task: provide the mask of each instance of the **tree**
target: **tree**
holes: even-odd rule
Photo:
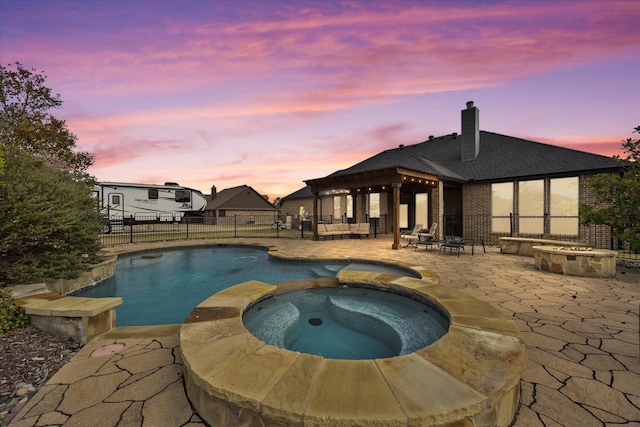
[[[631,252],[640,253],[640,139],[629,138],[622,143],[624,151],[627,155],[624,159],[617,155],[613,158],[620,163],[620,175],[602,174],[596,175],[587,183],[586,188],[592,192],[596,199],[595,205],[580,204],[580,219],[583,224],[603,224],[611,227],[613,235],[621,241],[629,243]],[[640,125],[634,129],[634,133],[640,133]]]
[[[92,195],[93,178],[86,171],[93,162],[93,155],[76,150],[76,137],[66,127],[65,122],[51,115],[48,110],[62,106],[59,95],[52,95],[51,90],[45,87],[45,74],[27,70],[19,63],[15,63],[14,70],[0,65],[0,152],[3,157],[3,167],[0,171],[0,283],[21,283],[77,277],[87,264],[97,260],[100,247],[98,238],[101,227],[101,218]]]
[[[94,156],[86,152],[76,151],[76,136],[67,129],[65,122],[54,117],[49,111],[62,105],[59,95],[53,95],[50,89],[44,85],[46,78],[43,73],[25,69],[20,62],[15,62],[15,70],[0,65],[0,139],[6,148],[5,157],[13,153],[27,152],[44,161],[54,168],[72,173],[76,179],[91,179],[85,172],[93,164]]]

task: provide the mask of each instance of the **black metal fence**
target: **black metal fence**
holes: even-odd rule
[[[101,240],[104,245],[109,245],[191,239],[220,238],[260,238],[311,239],[313,235],[313,218],[282,217],[271,215],[236,215],[224,217],[189,217],[162,219],[139,217],[107,222]],[[482,238],[487,245],[499,245],[499,237],[529,237],[558,240],[587,244],[596,248],[618,250],[621,257],[637,260],[640,259],[640,254],[630,252],[626,243],[613,238],[610,228],[605,226],[579,227],[579,234],[519,233],[518,224],[521,219],[515,216],[506,217],[508,231],[498,232],[493,231],[495,217],[488,215],[444,215],[442,219],[443,236],[460,236],[466,238]],[[371,226],[371,237],[388,236],[393,235],[393,224],[387,214],[379,217],[365,219]],[[551,221],[550,217],[536,217],[544,221]]]
[[[272,215],[236,215],[224,217],[187,217],[158,220],[154,218],[145,219],[144,217],[128,218],[121,220],[112,220],[105,224],[101,238],[104,245],[111,245],[160,241],[213,238],[255,238],[262,237],[300,239],[311,238],[312,234],[311,222],[293,220],[287,223]]]
[[[284,218],[272,215],[234,215],[223,217],[190,217],[158,219],[154,217],[147,218],[139,216],[117,220],[110,220],[105,224],[101,238],[103,245],[111,245],[191,239],[220,238],[272,238],[295,239],[311,239],[313,235],[313,218],[297,218],[289,216]],[[375,237],[387,233],[381,229],[380,218],[371,218],[369,222],[371,226],[371,236]],[[384,222],[386,231],[386,220]]]
[[[486,244],[498,245],[500,237],[527,237],[543,239],[547,239],[586,244],[595,248],[615,250],[619,252],[619,257],[636,260],[640,259],[640,254],[631,252],[628,243],[614,238],[611,227],[603,225],[595,225],[585,226],[579,225],[578,217],[563,217],[546,215],[542,216],[525,216],[511,215],[503,217],[495,217],[491,215],[474,214],[476,215],[444,215],[442,220],[444,235],[462,236],[466,238],[482,238]],[[522,232],[523,225],[527,222],[540,224],[546,232],[534,233]],[[554,233],[549,232],[553,229],[552,223],[556,225],[558,229],[570,229],[575,226],[577,233],[570,234]],[[502,222],[501,226],[505,231],[495,232],[495,221]]]

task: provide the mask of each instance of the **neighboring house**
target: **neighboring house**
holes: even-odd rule
[[[282,198],[280,204],[280,211],[283,216],[291,216],[295,219],[304,219],[304,218],[312,215],[313,205],[313,198],[309,187],[306,186]]]
[[[311,204],[312,215],[319,220],[338,222],[377,222],[383,232],[394,233],[393,249],[400,248],[399,230],[421,224],[426,228],[436,221],[439,236],[453,235],[490,240],[509,235],[526,235],[582,241],[601,248],[610,245],[611,236],[608,227],[580,225],[578,219],[578,205],[593,201],[583,184],[596,173],[618,173],[620,167],[612,158],[479,130],[479,110],[470,101],[462,113],[462,135],[455,133],[438,137],[430,136],[427,141],[384,151],[355,165],[321,178],[306,180],[307,188],[311,199],[304,203],[298,198],[298,205]]]
[[[265,223],[267,222],[272,223],[277,219],[278,213],[278,209],[269,202],[266,197],[261,195],[251,187],[246,185],[226,189],[218,192],[215,186],[212,186],[211,195],[205,195],[207,202],[204,210],[205,222],[215,222],[221,218],[240,217],[242,222],[249,223],[258,222]]]

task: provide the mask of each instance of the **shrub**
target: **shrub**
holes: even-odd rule
[[[5,333],[14,329],[24,327],[29,325],[29,318],[24,309],[16,305],[13,300],[11,291],[5,288],[0,288],[0,335],[4,335]]]

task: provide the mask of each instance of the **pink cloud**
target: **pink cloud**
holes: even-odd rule
[[[617,141],[614,139],[594,139],[588,136],[583,135],[568,139],[544,138],[526,138],[547,144],[561,146],[567,148],[601,155],[609,157],[616,155],[621,155],[624,159],[622,144],[622,139]]]
[[[25,40],[19,48],[24,52],[42,52],[34,55],[36,62],[49,63],[48,72],[67,76],[68,81],[88,81],[82,88],[84,92],[111,96],[132,93],[150,93],[160,90],[190,90],[238,79],[267,78],[295,70],[308,72],[323,91],[333,92],[333,99],[359,97],[374,90],[381,96],[469,88],[469,75],[481,87],[498,84],[505,79],[519,78],[547,71],[560,63],[591,61],[636,47],[638,31],[631,27],[630,17],[620,26],[620,18],[638,11],[629,3],[617,3],[614,9],[599,2],[577,3],[565,2],[545,5],[510,3],[489,7],[471,8],[425,4],[399,3],[377,10],[352,10],[327,12],[322,8],[300,11],[296,6],[284,5],[280,14],[288,19],[281,20],[269,19],[236,23],[215,22],[203,24],[184,22],[127,35],[109,34],[111,38],[131,40],[126,49],[68,50],[69,40],[54,38],[54,56],[37,48],[44,40]],[[80,47],[99,45],[99,33],[92,42],[82,43]],[[167,37],[168,28],[174,37]]]

